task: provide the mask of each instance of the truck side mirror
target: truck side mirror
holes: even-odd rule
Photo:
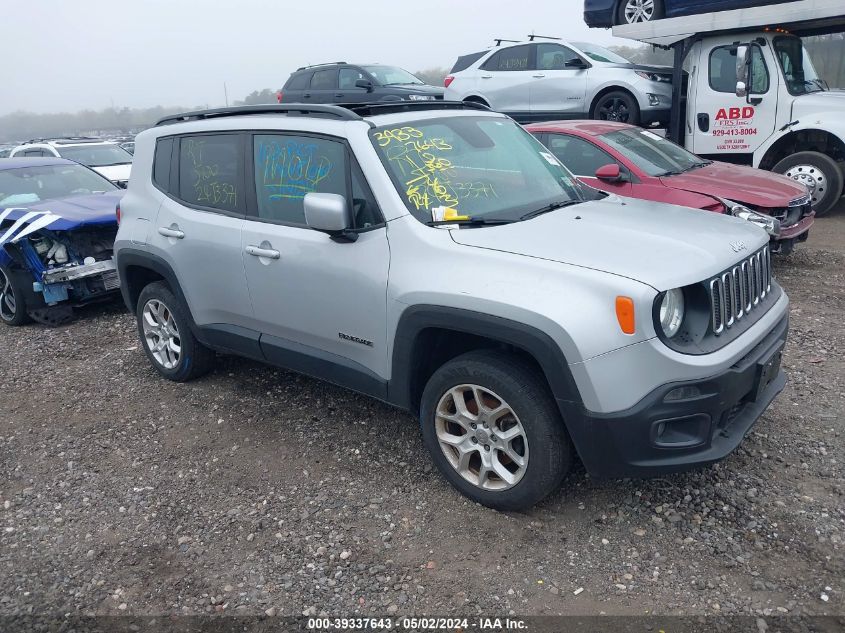
[[[747,97],[748,93],[748,89],[751,79],[751,50],[749,46],[745,45],[739,45],[736,51],[736,88],[735,93],[737,97]]]

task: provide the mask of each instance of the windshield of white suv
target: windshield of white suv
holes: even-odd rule
[[[684,149],[672,142],[650,131],[632,127],[599,136],[606,144],[621,153],[645,173],[651,176],[669,176],[683,173],[711,163]]]
[[[782,70],[788,90],[793,95],[800,95],[825,90],[825,85],[816,72],[811,60],[799,38],[783,36],[774,38],[774,45],[775,53]]]
[[[125,164],[132,163],[132,155],[118,145],[104,144],[90,144],[88,145],[68,146],[66,147],[60,146],[56,148],[61,157],[76,161],[90,167],[98,167]]]
[[[631,64],[629,60],[617,54],[606,48],[593,44],[582,42],[573,42],[572,44],[594,61],[602,62],[626,64]]]
[[[114,191],[119,189],[105,178],[85,167],[73,164],[52,165],[14,168],[0,171],[0,207],[16,204],[27,204],[44,200]]]
[[[412,214],[423,222],[449,221],[510,222],[584,200],[583,193],[574,178],[547,149],[512,120],[503,118],[458,116],[410,122],[404,125],[388,126],[372,130],[371,138],[401,197]]]
[[[384,86],[389,85],[425,85],[423,81],[410,73],[400,68],[388,66],[375,65],[373,66],[363,66],[362,68],[375,77],[379,84]]]

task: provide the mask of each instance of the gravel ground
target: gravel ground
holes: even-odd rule
[[[845,514],[843,464],[845,261],[845,210],[819,221],[809,242],[776,264],[776,274],[792,298],[792,328],[785,363],[791,382],[739,449],[721,464],[695,472],[646,481],[595,481],[576,470],[558,494],[526,514],[499,514],[464,500],[433,469],[411,417],[368,399],[310,379],[243,360],[225,357],[210,377],[182,386],[157,378],[139,349],[133,319],[118,304],[85,309],[75,323],[56,329],[34,326],[0,331],[0,615],[39,613],[128,614],[461,614],[843,614]]]

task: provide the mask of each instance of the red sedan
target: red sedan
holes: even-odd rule
[[[806,240],[815,216],[806,187],[787,177],[767,171],[703,159],[650,131],[626,124],[603,121],[568,121],[526,125],[526,129],[541,141],[557,159],[584,183],[595,188],[625,196],[724,213],[729,213],[736,202],[756,212],[776,217],[781,223],[780,235],[773,237],[773,252],[789,253],[796,243]]]

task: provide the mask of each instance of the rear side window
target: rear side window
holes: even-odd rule
[[[305,225],[304,198],[307,193],[332,193],[347,196],[347,172],[348,168],[345,146],[339,142],[314,137],[279,135],[255,135],[254,140],[254,157],[257,216],[262,219],[289,224]]]
[[[171,159],[174,140],[172,136],[167,138],[161,138],[157,140],[153,168],[153,181],[156,186],[163,191],[170,192]]]
[[[239,199],[241,192],[239,191],[241,144],[240,136],[234,134],[220,135],[202,135],[182,137],[180,141],[179,160],[179,198],[189,204],[229,212],[237,211],[241,203]]]
[[[309,72],[303,72],[295,74],[289,78],[284,90],[304,90],[308,88],[310,83],[311,77],[313,73]]]
[[[486,50],[481,52],[473,53],[459,57],[450,71],[450,74],[462,71],[468,68],[486,54]]]
[[[482,67],[484,70],[499,71],[523,71],[529,69],[530,45],[523,45],[501,50],[492,56]]]
[[[316,90],[319,89],[326,89],[328,90],[336,88],[337,80],[337,69],[332,69],[330,70],[324,70],[315,72],[311,81],[311,88]]]

